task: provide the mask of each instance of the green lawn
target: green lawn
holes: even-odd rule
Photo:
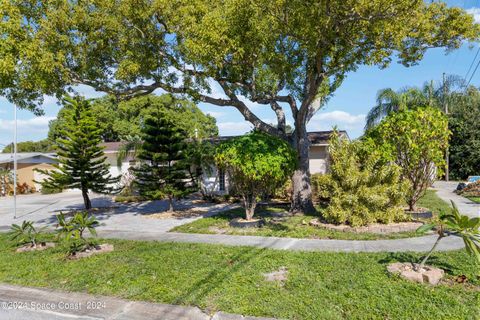
[[[442,212],[449,212],[449,210],[451,210],[450,204],[446,202],[441,199],[436,195],[436,191],[432,190],[427,190],[426,194],[417,202],[417,206],[420,207],[427,208],[434,212],[436,214],[438,214]]]
[[[0,234],[0,282],[20,285],[42,287],[115,296],[128,299],[197,306],[208,312],[221,311],[248,315],[295,319],[474,319],[480,313],[480,280],[478,276],[479,265],[463,252],[436,253],[431,261],[435,265],[446,269],[448,280],[458,275],[466,275],[470,285],[444,284],[434,287],[409,282],[387,274],[386,265],[392,261],[418,261],[421,255],[404,253],[313,253],[211,245],[108,240],[115,245],[115,252],[95,256],[77,261],[65,259],[60,249],[50,249],[44,252],[16,253],[7,241],[5,235]],[[288,280],[282,285],[265,281],[262,274],[277,270],[284,265],[288,270]]]
[[[473,201],[473,202],[480,203],[480,197],[466,197],[469,199]]]
[[[286,210],[269,208],[257,210],[256,216],[261,216],[265,219],[266,223],[262,228],[235,228],[229,226],[229,221],[238,217],[244,217],[244,210],[241,208],[236,208],[212,217],[200,219],[188,224],[178,226],[171,230],[176,232],[214,234],[219,233],[234,235],[246,235],[269,236],[301,238],[327,239],[363,240],[386,239],[395,239],[419,236],[419,234],[412,232],[404,232],[387,234],[360,233],[336,231],[315,227],[308,224],[310,220],[318,218],[318,216],[299,216],[287,217],[280,221],[274,222],[279,219],[269,215],[273,212],[281,212]],[[439,198],[434,191],[428,190],[426,194],[419,202],[418,206],[431,209],[433,212],[438,213],[442,210],[448,210],[448,204]]]

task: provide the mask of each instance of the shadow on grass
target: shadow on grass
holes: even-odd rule
[[[186,290],[187,292],[179,296],[174,300],[173,304],[187,304],[193,301],[201,301],[217,288],[222,286],[223,283],[234,277],[237,271],[244,269],[252,260],[260,258],[266,251],[266,249],[262,249],[246,247],[242,247],[237,253],[232,256],[229,256],[225,262],[230,268],[217,268],[206,274],[204,278],[196,282],[191,284],[190,288]]]

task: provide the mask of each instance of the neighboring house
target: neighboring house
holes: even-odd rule
[[[58,163],[55,154],[37,153],[17,153],[17,183],[21,185],[25,183],[30,187],[34,187],[37,191],[41,189],[41,186],[34,181],[42,181],[45,177],[40,173],[34,170],[37,169],[50,170],[55,168],[51,165]],[[0,167],[6,169],[13,170],[14,166],[13,159],[13,154],[7,153],[0,153]]]
[[[106,162],[110,164],[110,174],[114,177],[121,175],[127,172],[129,168],[135,164],[135,160],[130,157],[128,157],[121,162],[119,167],[117,161],[118,154],[123,142],[106,142],[101,144],[102,147],[104,147],[104,153],[107,158]]]

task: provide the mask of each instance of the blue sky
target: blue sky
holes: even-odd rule
[[[350,136],[354,138],[362,134],[365,121],[365,116],[374,104],[378,90],[389,87],[395,89],[399,89],[407,86],[418,86],[429,80],[440,81],[443,73],[465,76],[479,45],[475,44],[473,50],[467,45],[447,55],[442,49],[433,49],[427,52],[424,59],[416,66],[406,68],[394,61],[388,69],[381,70],[376,67],[361,67],[355,72],[350,74],[326,106],[313,117],[308,126],[309,131],[330,130],[335,124],[341,129],[347,130]],[[45,116],[37,117],[28,111],[20,110],[18,114],[18,141],[37,140],[45,138],[48,132],[48,122],[55,118],[60,108],[54,99],[47,96],[44,104]],[[215,117],[222,135],[233,135],[242,134],[250,130],[251,125],[245,121],[236,109],[229,107],[219,107],[202,103],[199,108]],[[13,140],[13,106],[4,99],[0,97],[0,149]],[[476,16],[476,20],[480,23],[480,0],[466,0],[464,1],[448,1],[449,5],[461,6],[467,9]],[[254,112],[266,121],[273,122],[275,117],[269,107],[250,104]],[[91,98],[103,95],[88,87],[81,86],[76,90],[81,94]],[[480,67],[470,83],[480,87]]]

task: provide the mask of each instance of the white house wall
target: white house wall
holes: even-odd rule
[[[327,146],[315,146],[315,145],[310,147],[309,155],[310,159],[310,172],[313,174],[325,174],[327,173],[329,169],[328,158],[328,153]]]

